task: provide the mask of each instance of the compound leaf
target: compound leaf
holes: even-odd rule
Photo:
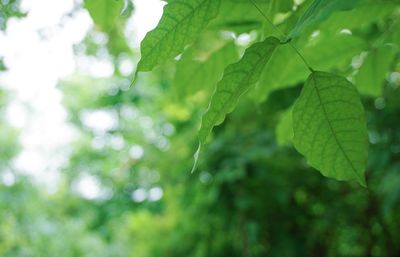
[[[149,71],[158,65],[163,63],[169,59],[173,58],[182,52],[185,46],[192,42],[205,28],[211,20],[217,16],[221,0],[175,0],[167,4],[164,8],[163,15],[159,23],[156,28],[148,33],[141,43],[141,59],[138,65],[137,71]]]
[[[336,75],[323,72],[313,72],[307,80],[299,98],[296,102],[293,109],[293,116],[294,144],[297,150],[304,155],[311,166],[317,169],[325,176],[341,180],[355,180],[362,185],[366,186],[364,174],[366,166],[368,151],[368,140],[364,110],[355,86],[345,79]]]

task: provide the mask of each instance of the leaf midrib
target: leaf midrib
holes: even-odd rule
[[[234,101],[231,99],[237,98],[241,95],[237,93],[231,93],[227,101],[225,101],[220,109],[221,110],[217,112],[213,115],[211,120],[212,122],[211,124],[215,124],[216,120],[216,116],[217,118],[220,114],[225,115],[227,114],[220,111],[223,110],[224,110],[228,104],[232,101]],[[261,56],[263,57],[253,65],[253,67],[257,67],[268,54],[270,54],[271,49],[268,49],[268,51],[266,51],[265,55]],[[252,75],[252,73],[248,73],[250,74],[247,76],[237,84],[243,85],[241,84],[247,83],[249,82]],[[268,59],[265,65],[270,61]],[[213,125],[210,127],[211,129],[215,126]]]
[[[327,113],[325,106],[323,102],[318,88],[316,85],[315,77],[315,73],[312,73],[311,76],[312,82],[313,80],[313,86],[315,90],[322,108],[325,118],[328,124],[330,130],[334,138],[336,143],[343,154],[345,158],[350,165],[353,171],[360,180],[360,181],[364,181],[363,180],[357,172],[350,159],[344,150],[342,146],[337,137],[330,120]]]

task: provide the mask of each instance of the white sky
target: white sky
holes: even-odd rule
[[[8,71],[0,74],[0,86],[6,88],[14,93],[13,97],[7,112],[8,122],[22,131],[20,140],[24,149],[14,162],[14,167],[28,174],[32,174],[39,181],[49,186],[51,191],[55,189],[58,173],[58,169],[67,156],[66,150],[74,135],[73,130],[66,122],[67,114],[61,103],[63,94],[56,87],[59,79],[70,75],[76,70],[77,62],[73,52],[73,44],[80,42],[92,25],[90,17],[85,10],[80,11],[72,17],[63,16],[73,8],[74,0],[23,0],[22,5],[23,10],[28,11],[28,17],[21,19],[10,19],[6,33],[0,33],[0,56],[4,56]],[[135,0],[135,14],[128,24],[128,28],[132,27],[137,36],[133,45],[137,45],[144,35],[156,25],[161,15],[163,3],[159,0]]]

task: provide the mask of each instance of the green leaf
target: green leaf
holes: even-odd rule
[[[208,24],[211,20],[217,16],[219,9],[221,0],[176,0],[167,4],[164,8],[163,16],[156,28],[148,33],[141,43],[141,59],[138,65],[137,71],[149,71],[158,65],[163,63],[169,59],[174,58],[184,50],[184,47],[191,43]]]
[[[314,0],[313,2],[302,16],[301,16],[296,25],[293,29],[289,34],[289,38],[298,37],[302,32],[306,28],[310,26],[318,23],[328,18],[333,12],[338,11],[349,10],[353,8],[357,5],[358,0]]]
[[[201,127],[199,131],[199,135],[200,145],[205,145],[208,136],[211,132],[213,127],[222,123],[228,113],[232,112],[236,105],[240,97],[256,83],[257,83],[265,66],[271,57],[274,51],[279,44],[279,39],[272,37],[270,37],[262,42],[254,44],[247,49],[239,62],[230,65],[226,68],[222,80],[217,85],[216,91],[212,98],[207,112],[203,115],[202,120]]]
[[[339,180],[357,180],[361,185],[366,186],[364,174],[368,155],[368,138],[364,110],[355,86],[345,79],[339,76],[323,72],[314,72],[309,77],[305,84],[300,96],[294,105],[293,112],[294,145],[299,152],[304,155],[311,166],[317,169],[325,176]]]
[[[229,64],[235,62],[238,58],[238,54],[236,50],[236,47],[233,42],[229,42],[224,46],[216,51],[215,51],[208,56],[202,58],[206,58],[204,61],[200,59],[201,57],[196,55],[195,50],[191,49],[185,52],[182,57],[178,62],[176,68],[176,73],[174,79],[173,86],[177,96],[182,100],[189,96],[193,95],[198,92],[201,91],[205,92],[207,97],[212,92],[215,85],[221,78],[225,67]]]
[[[358,89],[361,93],[369,96],[376,97],[381,95],[382,91],[382,86],[385,79],[392,63],[395,53],[393,49],[389,46],[383,46],[379,48],[372,49],[365,58],[363,63],[355,77],[355,82]]]

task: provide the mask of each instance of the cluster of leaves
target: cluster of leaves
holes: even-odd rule
[[[116,253],[129,256],[238,256],[339,256],[396,256],[400,239],[398,218],[400,195],[398,148],[400,144],[399,123],[395,118],[400,112],[398,98],[400,91],[390,85],[385,96],[386,108],[380,111],[376,109],[374,100],[365,101],[368,120],[375,125],[373,131],[377,138],[373,145],[368,176],[369,190],[358,190],[356,185],[327,180],[307,167],[297,153],[290,147],[278,146],[274,134],[276,122],[280,119],[280,114],[293,104],[302,86],[275,91],[267,101],[260,105],[257,112],[250,111],[254,108],[251,99],[244,99],[224,124],[216,129],[214,139],[206,149],[200,171],[188,176],[187,170],[191,166],[189,145],[193,143],[195,118],[190,116],[189,121],[172,123],[176,130],[173,134],[164,134],[165,116],[158,110],[164,110],[168,103],[161,103],[166,94],[164,89],[153,84],[153,91],[145,90],[148,84],[139,85],[129,92],[118,89],[123,84],[117,80],[89,82],[80,78],[64,83],[65,101],[82,136],[73,147],[74,152],[65,171],[72,183],[87,172],[99,179],[103,187],[113,189],[113,195],[106,199],[94,201],[97,209],[89,209],[87,200],[73,206],[75,212],[88,218],[88,232],[78,234],[84,239],[86,233],[93,234],[100,230],[99,242],[107,242],[110,246],[106,257]],[[115,112],[118,122],[116,127],[101,133],[94,131],[81,122],[80,116],[89,110]],[[148,190],[155,186],[163,187],[164,197],[159,201],[132,202],[130,193],[142,189]],[[165,137],[169,145],[167,149],[157,147],[157,142],[147,133]],[[140,144],[143,148],[144,155],[139,159],[129,155],[130,148]],[[124,144],[122,148],[116,148],[112,139],[122,137]],[[152,126],[148,127],[145,115],[152,118]],[[99,139],[105,141],[100,147],[95,144]]]
[[[398,228],[398,163],[396,151],[387,151],[399,145],[398,122],[394,118],[400,111],[396,97],[399,93],[398,80],[386,80],[388,71],[398,71],[396,55],[389,56],[391,64],[378,76],[373,85],[376,95],[367,94],[366,87],[356,79],[367,64],[367,57],[375,48],[370,41],[396,51],[398,46],[390,45],[393,33],[384,33],[389,24],[395,32],[396,3],[384,1],[372,6],[363,1],[350,10],[334,13],[321,22],[307,21],[310,26],[292,41],[312,67],[333,72],[340,75],[316,71],[311,73],[290,45],[267,35],[275,34],[253,5],[246,1],[223,1],[217,15],[203,30],[146,76],[139,76],[137,86],[127,91],[128,80],[119,77],[104,81],[77,78],[63,84],[66,105],[83,136],[74,147],[74,153],[66,170],[72,182],[87,172],[99,178],[103,186],[115,190],[111,198],[103,201],[101,211],[90,229],[103,231],[105,238],[118,246],[121,252],[133,253],[137,256],[339,256],[397,256]],[[296,111],[312,118],[330,113],[335,120],[337,115],[345,115],[358,133],[325,137],[332,129],[347,130],[350,123],[323,122],[303,132],[318,137],[314,147],[321,147],[320,140],[330,140],[328,152],[338,150],[337,140],[343,141],[350,158],[355,158],[353,169],[342,154],[337,161],[350,172],[336,173],[337,178],[346,179],[348,175],[362,183],[364,174],[352,152],[354,147],[366,151],[365,113],[356,90],[343,76],[349,77],[363,95],[371,134],[378,138],[373,142],[368,169],[369,191],[355,190],[355,185],[338,183],[311,172],[290,145],[294,143],[303,154],[309,142],[293,130],[293,122],[302,128],[304,120],[291,114]],[[239,105],[225,123],[217,127],[209,146],[204,149],[199,171],[189,177],[191,149],[196,140],[193,132],[210,99],[215,111],[220,107],[224,115]],[[257,1],[265,13],[278,20],[276,25],[288,34],[297,19],[312,4],[309,0],[292,11],[291,1],[272,1],[267,4]],[[117,118],[117,126],[100,134],[83,124],[82,113],[98,110],[107,111]],[[163,187],[164,197],[160,202],[147,201],[130,203],[130,193],[143,189],[148,190],[155,186]],[[327,155],[315,160],[315,153],[305,154],[311,164],[335,169]],[[149,63],[177,45],[161,44],[149,52]],[[144,156],[138,159],[129,155],[131,148],[138,145],[143,148]],[[380,112],[372,98],[381,95],[385,97],[377,99],[389,106]],[[165,33],[166,42],[175,42],[183,33]],[[318,101],[332,102],[325,109],[314,108]],[[115,138],[123,138],[123,148],[114,148]],[[219,99],[224,99],[226,90],[231,98],[223,108]],[[218,113],[211,123],[202,125],[213,126],[222,119]],[[169,1],[165,9],[188,10],[168,5],[177,1]],[[174,133],[166,135],[164,129],[172,125]],[[247,89],[248,93],[238,102],[238,97]],[[100,138],[104,143],[99,147],[94,144]],[[250,37],[250,42],[240,42],[243,37]],[[203,117],[213,117],[213,112],[208,111]],[[165,138],[168,146],[159,145]],[[278,16],[289,12],[283,20]],[[183,52],[175,61],[170,59]],[[123,227],[117,225],[114,220],[119,220]],[[190,31],[193,25],[184,28]]]
[[[400,171],[400,110],[398,1],[357,1],[357,6],[345,4],[353,1],[328,1],[254,0],[258,7],[286,34],[293,36],[292,44],[299,50],[312,68],[329,72],[310,71],[285,38],[281,38],[249,0],[199,1],[169,0],[164,10],[188,12],[180,2],[199,4],[195,15],[186,17],[193,24],[175,33],[164,34],[167,43],[191,31],[192,27],[203,24],[199,17],[214,15],[205,27],[150,73],[140,75],[134,88],[129,88],[130,81],[119,70],[121,57],[135,59],[135,49],[122,49],[111,41],[127,38],[112,37],[112,31],[99,29],[111,20],[123,30],[127,17],[119,15],[124,6],[118,1],[104,1],[106,8],[117,8],[112,17],[95,10],[97,5],[85,4],[96,26],[82,44],[89,49],[109,49],[108,59],[116,72],[109,78],[95,78],[77,73],[60,83],[64,104],[78,136],[69,149],[70,155],[64,166],[59,187],[50,195],[22,176],[17,176],[15,184],[7,186],[0,182],[0,226],[0,256],[133,256],[145,257],[298,256],[394,257],[399,255]],[[350,147],[365,150],[365,108],[370,146],[367,173],[368,189],[360,190],[355,183],[340,183],[313,172],[292,146],[305,155],[310,164],[324,172],[333,160],[328,158],[329,152],[337,150],[336,140],[358,142],[344,143],[350,158],[355,158]],[[203,116],[211,123],[203,123],[203,137],[231,111],[224,123],[214,128],[208,146],[203,147],[198,172],[190,174],[192,152],[198,143],[196,138],[198,123],[211,101],[213,107]],[[97,182],[101,195],[89,199],[77,192],[76,186],[87,177]],[[311,19],[302,18],[304,25],[297,28],[299,18],[317,3],[336,11],[329,16],[325,10]],[[344,115],[359,132],[327,138],[332,129],[348,130],[348,123],[336,123],[336,115]],[[330,140],[325,156],[310,152],[310,136],[315,136],[315,151],[320,151],[321,141]],[[300,118],[294,112],[320,120],[321,124],[304,127],[308,117]],[[107,43],[87,39],[100,31],[108,37]],[[151,198],[151,191],[162,188],[163,196],[159,199]],[[362,96],[363,108],[353,86],[343,76],[353,82]],[[170,46],[163,44],[164,49],[152,58],[163,57]],[[220,2],[217,9],[206,14],[205,10]],[[321,118],[326,112],[335,117],[328,121]],[[317,101],[331,102],[322,110]],[[305,132],[293,130],[293,123]],[[346,164],[344,155],[337,160]],[[339,178],[350,173],[336,173]],[[354,159],[354,167],[358,169],[358,160]],[[220,103],[228,96],[225,107]],[[135,197],[138,192],[145,198]]]
[[[182,63],[186,58],[185,47],[193,43],[203,33],[215,29],[213,20],[219,25],[219,32],[227,24],[223,22],[230,7],[243,5],[238,12],[247,14],[248,8],[253,9],[284,37],[280,39],[258,35],[259,42],[248,47],[238,62],[228,65],[224,70],[209,103],[209,107],[203,116],[199,133],[199,148],[195,155],[195,167],[199,155],[214,127],[222,123],[226,115],[234,110],[240,97],[257,85],[260,97],[265,98],[267,93],[274,89],[289,86],[279,82],[275,87],[271,80],[276,82],[282,72],[292,79],[296,77],[297,71],[287,64],[291,59],[300,58],[311,72],[297,101],[292,108],[292,127],[294,134],[293,143],[297,150],[305,156],[309,164],[320,171],[323,175],[340,180],[357,180],[361,185],[366,186],[364,174],[366,168],[368,152],[368,138],[364,110],[356,87],[342,76],[324,72],[316,71],[311,67],[324,68],[330,60],[323,59],[316,62],[310,60],[311,66],[291,41],[298,37],[303,38],[316,37],[318,41],[325,30],[319,30],[323,25],[330,27],[330,23],[336,23],[335,12],[342,11],[339,15],[351,16],[364,14],[359,11],[374,4],[377,9],[387,15],[395,13],[396,1],[347,1],[337,0],[331,1],[323,0],[307,1],[299,6],[290,1],[247,1],[178,0],[169,2],[165,7],[163,15],[157,27],[146,35],[141,44],[141,57],[136,72],[149,71],[182,53]],[[383,37],[380,42],[373,46],[355,78],[361,92],[378,93],[394,58],[392,49],[383,50],[388,39]],[[203,70],[213,68],[206,62],[201,65],[197,65],[186,73],[186,90],[190,90],[192,84],[202,84],[202,88],[212,88],[214,81],[209,80],[205,81],[191,81],[201,76],[192,76],[197,73],[206,74]],[[282,10],[287,11],[279,25],[285,28],[290,28],[287,36],[271,21],[276,19]],[[336,49],[329,49],[326,45],[321,44],[325,51],[336,56],[338,62],[347,61],[348,55],[341,56]],[[360,25],[375,21],[376,17],[354,24],[344,24],[339,29],[355,29]],[[336,28],[323,36],[330,41],[338,40],[335,38],[344,34]],[[320,58],[317,46],[309,47],[310,55]],[[371,69],[375,75],[373,80],[366,82]],[[244,24],[243,17],[229,23]],[[383,53],[376,58],[376,48],[382,48]],[[276,68],[275,62],[283,63],[285,67]],[[273,7],[277,7],[277,12],[266,11]],[[395,17],[391,26],[396,26],[397,21]],[[183,76],[182,71],[178,70],[176,75]],[[253,17],[245,15],[247,20]]]

